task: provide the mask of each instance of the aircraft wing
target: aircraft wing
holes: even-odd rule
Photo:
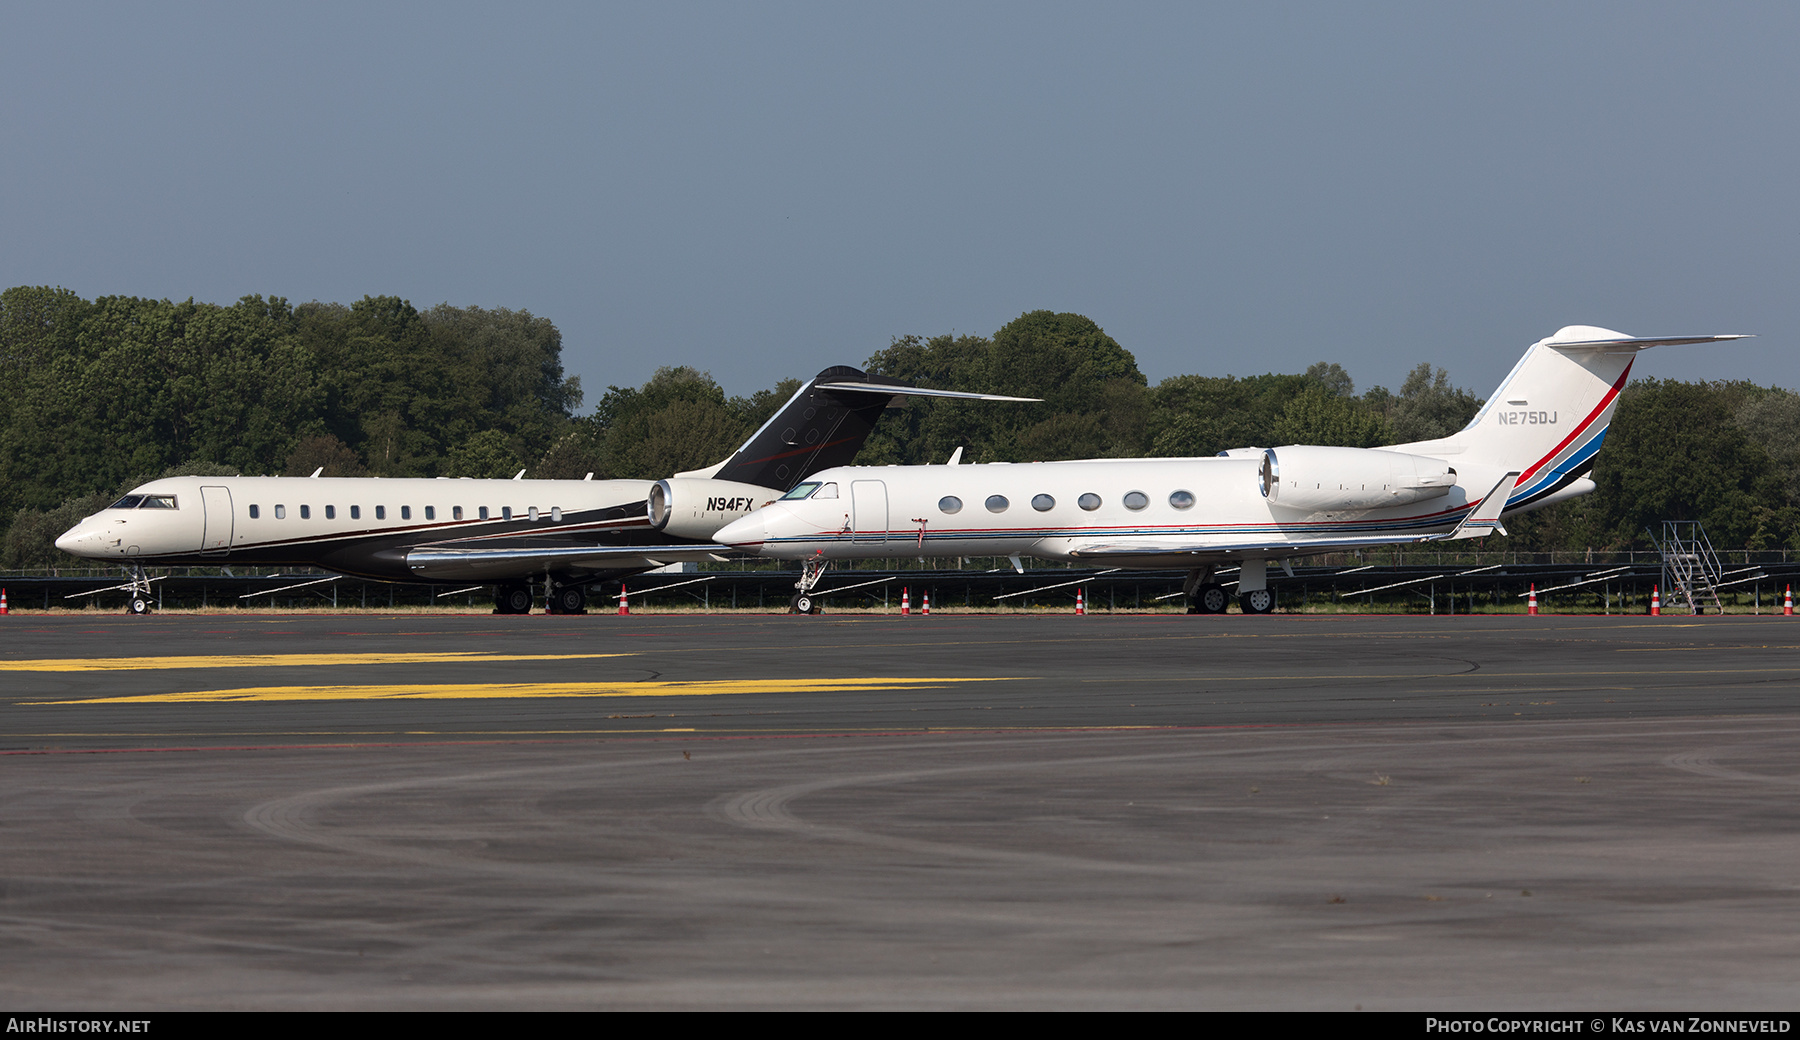
[[[1277,558],[1378,545],[1407,544],[1441,539],[1447,535],[1438,533],[1409,536],[1391,535],[1335,538],[1271,540],[1250,542],[1212,543],[1175,542],[1097,543],[1071,548],[1070,555],[1078,558],[1111,561],[1165,557],[1186,559],[1197,562],[1210,558],[1240,558],[1247,555]]]
[[[645,569],[673,562],[714,560],[738,551],[728,546],[708,543],[700,544],[613,546],[562,546],[468,549],[418,548],[405,553],[407,568],[420,577],[449,580],[479,580],[485,578],[507,578],[541,570],[576,571],[604,571]]]

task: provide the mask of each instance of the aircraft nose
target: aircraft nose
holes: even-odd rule
[[[718,543],[739,548],[752,549],[759,547],[766,540],[767,532],[764,516],[774,506],[770,506],[756,511],[734,521],[719,530],[715,535],[715,539]]]
[[[54,543],[59,550],[72,555],[81,556],[91,555],[93,550],[97,548],[100,537],[99,532],[92,530],[87,523],[83,522],[71,528],[56,539]]]

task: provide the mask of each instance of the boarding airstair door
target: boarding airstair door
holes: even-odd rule
[[[851,486],[852,499],[853,541],[857,543],[874,543],[886,541],[888,522],[888,500],[884,481],[876,480],[854,481]]]
[[[229,489],[221,486],[202,486],[201,491],[204,514],[204,524],[201,551],[208,554],[223,554],[229,552],[232,543],[233,527],[232,503]]]

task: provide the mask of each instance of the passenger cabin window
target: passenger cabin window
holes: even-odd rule
[[[958,512],[962,509],[963,505],[962,501],[957,496],[945,496],[939,500],[938,507],[941,512],[948,514],[954,514]]]
[[[335,505],[327,505],[325,508],[325,517],[328,521],[336,518]]]
[[[550,514],[552,522],[560,522],[562,518],[562,512],[559,506],[553,506],[551,509]]]
[[[502,507],[502,520],[512,520],[512,508],[508,506],[506,507]]]
[[[1169,502],[1174,508],[1184,510],[1192,507],[1195,503],[1195,497],[1191,492],[1184,490],[1177,490],[1169,495]]]
[[[1085,493],[1078,498],[1078,506],[1085,511],[1093,511],[1098,509],[1102,503],[1100,496],[1092,493]]]
[[[277,504],[274,508],[274,515],[277,520],[285,519],[286,513],[284,504]]]
[[[1148,501],[1147,495],[1140,491],[1130,491],[1123,498],[1123,504],[1130,510],[1137,511],[1146,508]]]
[[[452,518],[459,521],[463,519],[463,507],[459,506],[454,506],[452,510]]]
[[[360,505],[352,505],[350,508],[350,518],[353,520],[360,520]]]
[[[385,505],[377,505],[375,508],[375,518],[378,520],[384,520],[386,516],[386,512]]]
[[[1009,504],[1008,500],[1004,496],[998,495],[992,495],[987,498],[985,502],[985,507],[991,512],[998,513],[1003,512],[1008,508]]]
[[[259,506],[256,504],[250,504],[248,507],[248,517],[251,519],[255,519],[259,518]]]
[[[478,515],[479,519],[485,520],[489,518],[489,507],[482,506],[478,510]]]
[[[1055,499],[1051,496],[1047,494],[1041,494],[1034,496],[1031,502],[1033,509],[1041,512],[1047,511],[1053,508],[1055,504]]]
[[[530,521],[535,522],[539,519],[539,514],[538,507],[532,506],[528,508],[528,517]]]
[[[435,507],[429,505],[424,508],[424,518],[427,520],[435,520]]]
[[[310,506],[304,504],[300,506],[300,519],[310,519]]]
[[[137,507],[142,500],[142,496],[136,495],[126,495],[108,507],[114,509],[132,509]]]
[[[803,482],[781,497],[781,501],[794,500],[803,500],[808,498],[822,485],[818,482]]]
[[[404,520],[411,520],[411,509],[410,505],[404,505],[400,507],[400,518]]]

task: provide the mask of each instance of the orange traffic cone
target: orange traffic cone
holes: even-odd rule
[[[1791,585],[1786,588],[1784,600],[1783,616],[1793,616],[1793,601]],[[4,590],[0,590],[0,612],[4,612]]]
[[[903,586],[901,609],[900,613],[904,616],[910,614],[909,589]]]
[[[1529,616],[1536,616],[1539,614],[1538,601],[1535,592],[1535,584],[1531,584],[1528,602],[1528,612]]]
[[[1075,609],[1076,615],[1085,615],[1085,609],[1084,590],[1078,588]]]
[[[1661,612],[1660,595],[1658,586],[1653,585],[1653,592],[1650,610],[1651,616],[1660,616]]]
[[[6,588],[0,588],[0,615],[5,615],[9,613],[6,596]]]
[[[629,614],[628,590],[622,582],[621,589],[621,594],[619,598],[619,603],[618,614],[622,616]]]
[[[925,590],[922,594],[922,607],[921,614],[928,616],[930,613],[930,603],[929,590]]]

